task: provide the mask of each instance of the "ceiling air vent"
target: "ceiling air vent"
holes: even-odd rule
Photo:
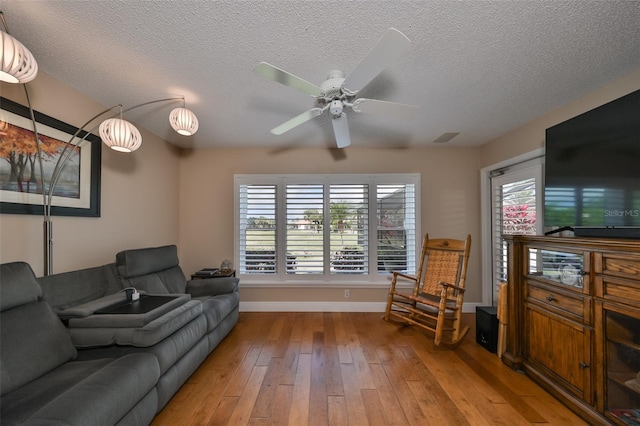
[[[438,144],[444,143],[448,142],[455,137],[461,133],[458,132],[446,132],[448,133],[444,133],[434,140],[433,143]]]

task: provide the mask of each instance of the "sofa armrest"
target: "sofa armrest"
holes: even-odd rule
[[[186,292],[193,297],[213,296],[231,293],[238,290],[239,279],[234,277],[226,277],[224,278],[214,278],[190,280],[187,283]]]

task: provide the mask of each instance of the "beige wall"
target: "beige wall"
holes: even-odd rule
[[[281,150],[259,149],[209,149],[183,153],[180,168],[180,187],[181,223],[180,240],[181,262],[186,272],[194,271],[206,266],[218,266],[224,258],[233,259],[234,234],[233,174],[355,173],[421,173],[421,190],[422,232],[429,232],[431,236],[464,238],[468,232],[474,237],[467,284],[469,289],[465,301],[479,303],[481,299],[480,266],[479,173],[478,148],[364,149],[354,146],[344,150],[345,158],[336,161],[327,149],[303,149]],[[242,302],[265,301],[345,301],[342,290],[350,286],[326,289],[312,288],[275,288],[242,287],[241,293]],[[353,288],[348,302],[384,302],[387,288],[369,289]]]
[[[143,138],[143,146],[133,154],[125,154],[114,152],[103,145],[102,154],[101,218],[53,217],[54,238],[53,261],[55,273],[113,262],[117,251],[130,248],[177,243],[179,230],[178,185],[179,171],[178,150],[140,127]],[[78,126],[106,108],[40,71],[37,78],[28,85],[32,105],[35,110],[70,124]],[[2,214],[0,218],[0,262],[27,261],[38,276],[44,274],[42,216]],[[3,83],[0,87],[2,96],[26,106],[23,86]]]
[[[613,81],[585,95],[519,127],[492,141],[482,146],[480,152],[481,158],[480,163],[483,168],[534,150],[544,147],[545,131],[548,128],[634,91],[640,89],[640,69],[628,75]]]

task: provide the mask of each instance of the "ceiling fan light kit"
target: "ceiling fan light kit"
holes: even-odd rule
[[[318,86],[279,68],[265,62],[259,64],[253,69],[254,73],[260,76],[279,83],[315,97],[321,108],[313,108],[285,122],[271,130],[271,134],[280,135],[320,115],[328,110],[331,117],[337,148],[344,148],[351,144],[346,108],[358,113],[366,113],[381,114],[405,117],[419,111],[417,106],[363,98],[356,99],[358,93],[381,72],[408,50],[410,43],[409,39],[398,30],[390,28],[347,78],[342,70],[334,70],[330,71],[326,80]]]

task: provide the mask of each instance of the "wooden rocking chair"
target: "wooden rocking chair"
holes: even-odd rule
[[[434,343],[438,346],[454,347],[459,344],[469,330],[468,326],[461,328],[461,318],[467,267],[471,243],[470,234],[465,240],[445,239],[432,239],[426,234],[424,238],[417,275],[413,276],[394,271],[388,297],[384,318],[387,322],[391,319],[417,326],[435,332]],[[412,291],[397,289],[397,284],[410,283],[413,287]]]

